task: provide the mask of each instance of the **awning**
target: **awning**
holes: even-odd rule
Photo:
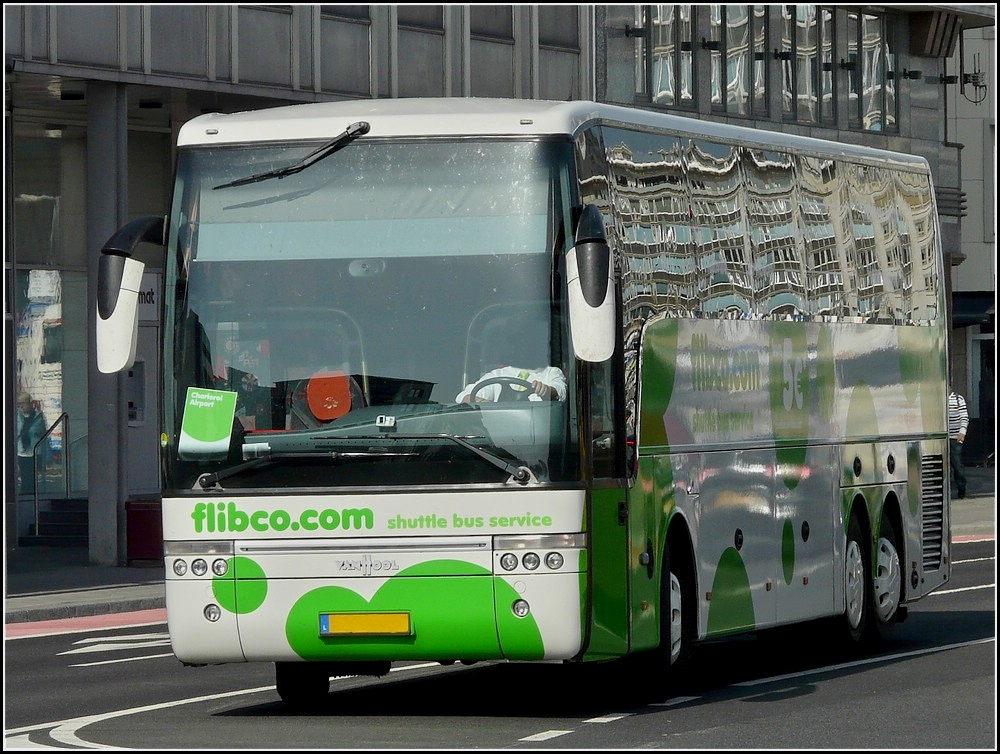
[[[996,296],[995,292],[954,292],[953,297],[953,327],[960,327],[987,323],[994,319]]]

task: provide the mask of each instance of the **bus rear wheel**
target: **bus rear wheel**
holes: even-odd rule
[[[330,676],[325,663],[295,662],[276,662],[275,667],[276,689],[279,696],[285,704],[297,707],[316,706],[330,691]]]
[[[901,615],[900,607],[902,599],[903,582],[897,545],[898,540],[894,526],[888,518],[883,516],[872,576],[872,616],[873,640],[884,641],[892,638]]]

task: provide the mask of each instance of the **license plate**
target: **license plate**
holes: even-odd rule
[[[390,613],[351,613],[319,614],[319,636],[371,636],[390,635],[394,636],[411,634],[410,617],[409,613],[403,612],[394,612]]]

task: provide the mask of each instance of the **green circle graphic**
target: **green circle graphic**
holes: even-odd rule
[[[670,428],[666,426],[668,419],[668,410],[672,398],[677,368],[678,338],[678,320],[665,320],[650,326],[644,334],[641,378],[645,387],[640,408],[640,445],[647,446],[678,444],[677,437],[670,438]],[[639,369],[635,359],[630,365],[630,369]]]
[[[833,420],[834,404],[836,385],[836,373],[834,359],[834,348],[833,335],[829,329],[820,329],[817,340],[814,382],[817,400],[817,408],[820,419],[825,423],[829,424]]]
[[[263,568],[254,560],[240,555],[229,560],[229,568],[225,576],[213,578],[212,583],[213,594],[221,607],[230,612],[238,614],[252,613],[262,605],[267,595],[268,584]]]
[[[749,580],[741,555],[732,547],[725,550],[720,559],[712,586],[712,599],[710,604],[707,627],[709,634],[721,634],[751,629],[755,627],[754,611]]]
[[[873,438],[879,436],[875,402],[870,387],[864,384],[858,384],[852,391],[848,407],[846,431],[849,440],[856,440],[864,438]]]
[[[789,585],[791,584],[794,572],[795,550],[795,536],[792,522],[790,519],[786,519],[783,525],[781,542],[782,550],[782,566],[785,583]]]
[[[806,458],[806,439],[809,435],[810,404],[811,400],[808,357],[807,330],[804,325],[795,323],[774,323],[771,332],[769,376],[772,428],[777,448],[776,459],[781,477],[786,487],[791,490],[799,485]]]
[[[341,660],[350,661],[391,658],[395,660],[422,659],[541,659],[545,653],[540,629],[532,615],[522,618],[513,617],[509,607],[519,596],[510,585],[486,572],[473,576],[413,576],[405,570],[383,583],[370,600],[345,587],[334,585],[314,589],[301,596],[291,608],[285,623],[286,638],[296,654],[307,660]],[[376,613],[380,612],[406,612],[409,616],[412,631],[407,635],[320,636],[319,617],[322,613]],[[450,561],[441,561],[441,571],[446,570]]]

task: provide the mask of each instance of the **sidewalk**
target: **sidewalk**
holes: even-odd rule
[[[87,548],[26,547],[8,550],[5,555],[5,624],[78,617],[165,608],[164,565],[118,567],[90,564]],[[966,467],[968,486],[966,499],[952,501],[951,535],[953,540],[969,537],[994,537],[996,520],[995,468]]]
[[[89,562],[89,553],[86,547],[19,547],[5,552],[5,624],[69,618],[153,609],[165,607],[164,568],[162,561],[151,567],[97,565]]]

